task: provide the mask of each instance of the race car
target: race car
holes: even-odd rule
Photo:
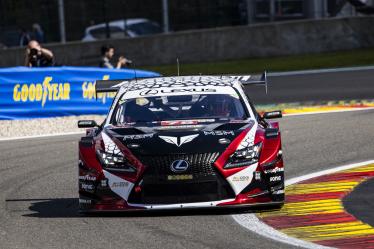
[[[255,85],[267,86],[266,73],[258,76],[189,76],[161,77],[123,81],[96,81],[96,92],[117,92],[105,121],[99,126],[94,120],[80,120],[77,127],[86,128],[86,136],[82,137],[79,143],[79,207],[81,212],[201,208],[265,205],[282,206],[284,199],[284,170],[282,154],[281,138],[278,122],[269,122],[268,119],[279,118],[283,115],[280,111],[267,112],[260,115],[245,93],[245,87]]]

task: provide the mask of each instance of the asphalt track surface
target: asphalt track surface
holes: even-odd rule
[[[82,217],[77,214],[77,142],[80,136],[65,136],[0,142],[0,248],[203,248],[291,248],[286,244],[281,244],[252,233],[235,223],[230,214],[246,211],[245,210],[164,212],[140,214],[133,213],[116,217]],[[362,111],[286,117],[281,121],[286,167],[286,177],[293,177],[353,162],[373,159],[374,109]]]
[[[367,69],[362,70],[341,72],[313,73],[309,74],[274,76],[268,77],[268,94],[266,95],[263,87],[257,86],[248,87],[247,92],[255,104],[268,104],[279,103],[302,102],[319,102],[339,100],[349,100],[374,99],[374,86],[373,81],[374,69]]]
[[[293,248],[289,245],[280,243],[250,232],[239,225],[233,219],[231,214],[246,212],[251,210],[230,210],[218,211],[214,210],[153,212],[149,213],[131,213],[113,217],[107,216],[84,217],[77,214],[78,197],[77,192],[77,146],[79,135],[66,136],[7,141],[0,141],[0,248],[177,248]],[[291,178],[345,164],[373,159],[374,109],[361,111],[285,117],[281,121],[281,126],[286,167],[286,178]],[[272,97],[271,102],[288,102],[318,100],[373,98],[374,87],[361,81],[369,82],[370,75],[374,75],[373,71],[362,71],[359,75],[354,72],[340,76],[333,73],[317,75],[286,76],[271,78],[270,92]],[[332,85],[345,82],[339,90],[330,85],[320,89],[318,94],[310,84],[317,84],[321,87],[333,81]],[[293,87],[288,97],[286,92],[273,95],[272,90]],[[303,97],[299,99],[297,92],[302,88]],[[352,80],[357,77],[361,80]]]

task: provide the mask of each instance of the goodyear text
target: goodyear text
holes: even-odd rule
[[[50,101],[70,100],[70,83],[52,83],[53,78],[48,76],[44,78],[43,83],[20,84],[16,84],[13,89],[13,100],[16,102],[28,102],[28,101],[32,102],[36,101],[37,102],[41,102],[42,107],[44,107],[47,100]]]

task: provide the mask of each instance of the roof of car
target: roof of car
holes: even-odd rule
[[[151,21],[150,20],[143,18],[132,18],[130,19],[126,19],[126,25],[131,25],[139,23],[147,22]],[[122,28],[124,28],[125,22],[125,20],[114,20],[116,21],[111,21],[109,22],[109,26],[116,26]],[[104,23],[101,23],[94,25],[87,27],[86,26],[86,31],[88,32],[94,29],[105,27],[107,25]]]
[[[208,86],[217,86],[226,87],[231,86],[238,81],[234,78],[226,76],[176,76],[172,77],[165,77],[149,78],[133,81],[129,84],[127,84],[121,86],[127,88],[127,91],[135,91],[144,89],[167,88],[195,87]]]

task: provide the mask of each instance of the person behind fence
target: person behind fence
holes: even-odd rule
[[[44,31],[43,31],[41,27],[38,23],[34,23],[32,26],[32,38],[40,43],[44,43],[45,41]]]
[[[125,58],[126,57],[120,56],[115,67],[114,66],[111,62],[112,59],[114,55],[114,47],[110,45],[106,45],[101,48],[101,52],[102,56],[99,66],[101,67],[108,68],[116,68],[118,69],[132,64],[132,61]]]
[[[21,27],[20,29],[19,40],[19,46],[22,47],[27,46],[31,39],[29,33],[25,28]]]
[[[28,44],[25,55],[25,66],[32,67],[45,67],[54,66],[54,56],[52,52],[52,51],[42,47],[36,40],[31,40]]]

